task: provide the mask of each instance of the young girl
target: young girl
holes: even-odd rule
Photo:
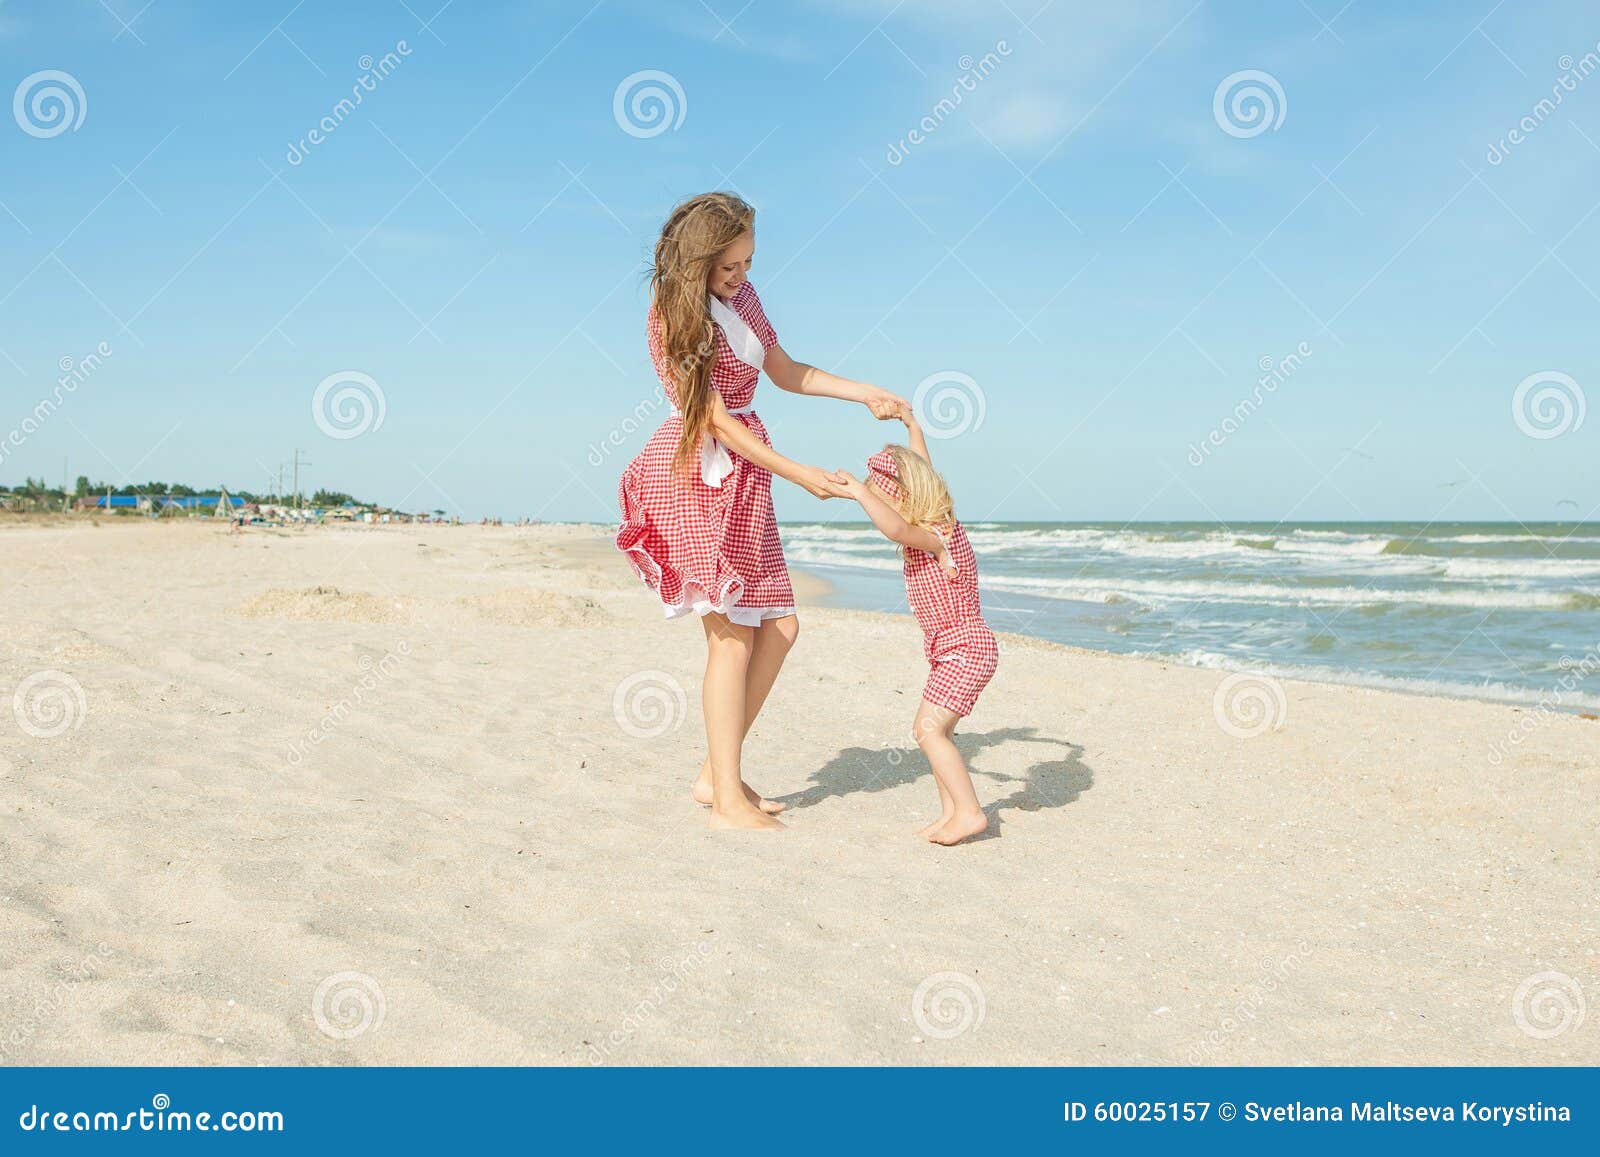
[[[997,641],[981,616],[975,557],[961,524],[955,518],[952,500],[943,478],[931,467],[926,441],[908,405],[899,414],[907,429],[910,448],[892,444],[867,460],[867,482],[840,471],[848,491],[884,536],[901,545],[908,601],[924,633],[924,652],[931,669],[913,727],[914,738],[930,762],[940,794],[940,818],[917,833],[940,845],[954,845],[987,829],[987,818],[979,805],[966,765],[952,738],[957,721],[972,712],[977,698],[997,669]]]

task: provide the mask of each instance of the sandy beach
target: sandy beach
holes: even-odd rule
[[[702,752],[698,699],[704,644],[694,623],[666,622],[599,529],[580,527],[359,527],[229,533],[216,523],[101,520],[0,528],[7,592],[0,613],[0,1062],[8,1064],[1388,1064],[1600,1064],[1600,987],[1600,722],[1503,706],[1291,682],[1256,735],[1246,686],[1218,707],[1223,674],[1003,637],[1000,672],[961,733],[992,834],[953,850],[911,838],[937,807],[928,769],[906,734],[925,671],[910,617],[803,607],[801,640],[747,746],[747,778],[788,806],[789,831],[771,836],[714,835],[687,790]]]

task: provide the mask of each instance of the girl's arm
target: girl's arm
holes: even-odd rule
[[[835,476],[844,480],[843,487],[849,496],[857,500],[877,529],[887,538],[900,545],[923,551],[934,556],[953,579],[958,573],[943,540],[931,531],[911,524],[889,504],[875,486],[858,480],[847,471],[835,471]]]
[[[907,405],[897,415],[907,429],[908,448],[920,456],[931,465],[931,457],[920,425],[917,421],[911,406]]]
[[[801,487],[819,499],[847,496],[844,488],[819,467],[800,464],[778,453],[729,413],[720,395],[712,390],[711,433],[733,453]]]
[[[782,390],[803,395],[828,397],[865,404],[879,420],[897,417],[902,407],[908,407],[906,400],[882,388],[835,375],[808,364],[795,361],[777,343],[766,350],[764,368],[771,380]]]

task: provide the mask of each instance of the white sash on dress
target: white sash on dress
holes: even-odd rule
[[[744,319],[729,305],[714,295],[708,294],[708,307],[713,320],[721,327],[733,353],[742,362],[759,371],[764,367],[765,348],[758,337]]]
[[[743,363],[759,371],[763,368],[765,349],[759,338],[744,319],[730,306],[714,295],[708,294],[708,306],[712,319],[722,330],[732,352]],[[708,433],[703,437],[699,457],[702,480],[709,487],[719,489],[724,479],[733,471],[733,463],[725,446]],[[753,413],[753,405],[729,410],[731,415]]]

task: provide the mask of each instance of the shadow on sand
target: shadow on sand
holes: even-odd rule
[[[958,734],[954,737],[982,798],[986,784],[1015,785],[1009,794],[984,806],[991,825],[980,839],[999,837],[1002,816],[1007,810],[1033,811],[1061,807],[1073,802],[1093,785],[1093,772],[1081,759],[1082,746],[1040,734],[1036,727],[1001,728],[985,733]],[[811,777],[812,785],[800,791],[772,798],[797,810],[814,806],[830,798],[896,788],[931,776],[930,766],[917,748],[888,746],[878,749],[854,747],[844,749]],[[1052,745],[1065,749],[1061,758],[1032,763],[1020,777],[988,771],[982,767],[983,752],[1011,742]]]

